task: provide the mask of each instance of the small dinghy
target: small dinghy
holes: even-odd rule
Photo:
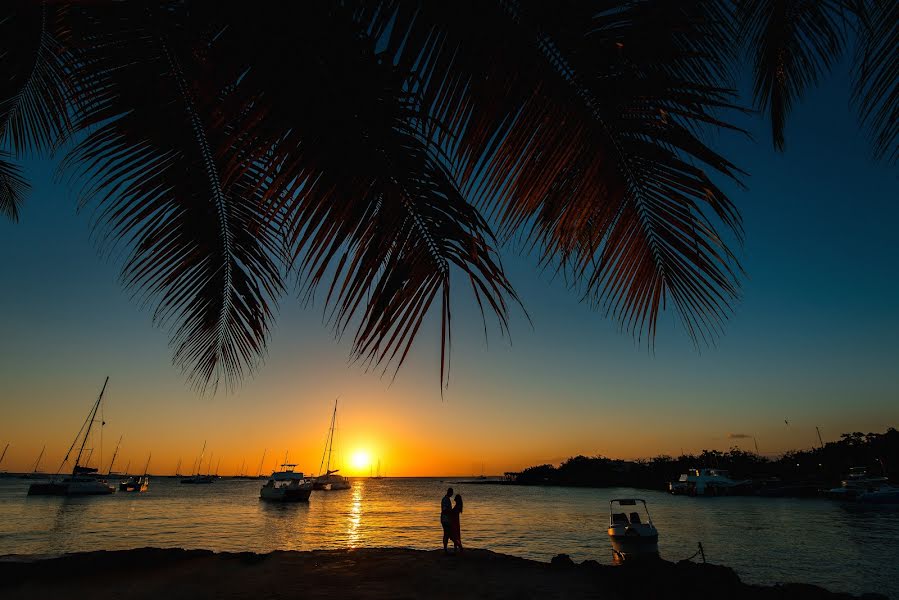
[[[653,523],[644,499],[612,499],[610,503],[610,518],[608,532],[614,553],[618,559],[649,558],[658,557],[658,532]],[[645,520],[637,509],[638,503],[642,503]]]

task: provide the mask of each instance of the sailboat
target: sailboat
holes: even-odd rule
[[[38,471],[39,465],[45,451],[46,445],[44,445],[34,465],[33,469],[30,473],[26,473],[19,476],[20,478],[25,479],[46,478],[46,475]]]
[[[265,448],[262,457],[260,461],[259,468],[257,469],[257,473],[256,475],[257,479],[260,478],[266,478],[264,477],[266,476],[262,475],[262,470],[267,450],[267,448]]]
[[[210,484],[215,480],[211,474],[201,475],[199,471],[202,465],[202,461],[206,446],[206,442],[204,441],[203,447],[197,462],[195,472],[192,476],[181,479],[181,484]],[[211,464],[211,456],[210,458],[210,466]]]
[[[107,475],[107,477],[111,477],[114,473],[113,472],[114,463],[118,453],[123,436],[120,436],[114,451],[112,457]],[[126,470],[125,475],[127,475],[127,465]]]
[[[149,482],[148,470],[150,459],[152,455],[149,456],[142,476],[133,476],[124,481],[120,482],[119,487],[120,491],[125,492],[144,492],[148,490]]]
[[[8,449],[11,443],[7,443],[4,448],[2,453],[0,453],[0,465],[2,465],[2,463],[6,455]],[[0,473],[6,474],[5,473],[7,472],[3,471],[0,471]]]
[[[86,495],[104,495],[113,493],[115,489],[96,476],[98,469],[82,466],[80,462],[90,432],[96,420],[96,416],[110,377],[106,377],[102,389],[87,418],[65,456],[61,468],[68,460],[72,451],[81,437],[81,442],[71,475],[60,479],[53,479],[46,483],[34,483],[29,486],[28,495],[59,495],[63,496]]]
[[[336,423],[337,403],[337,398],[335,402],[324,452],[320,466],[324,465],[325,469],[324,474],[319,476],[314,479],[313,490],[332,491],[350,489],[351,485],[348,479],[338,473],[339,469],[330,470],[330,466],[333,448],[333,441]]]
[[[381,462],[379,458],[377,464],[377,468],[376,475],[371,479],[379,479],[377,480],[383,479],[383,477],[381,471]]]

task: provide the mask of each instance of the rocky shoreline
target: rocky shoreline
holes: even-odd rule
[[[303,552],[278,551],[267,554],[239,553],[214,553],[208,550],[146,549],[76,553],[48,559],[20,556],[4,557],[0,563],[0,597],[9,600],[17,599],[122,597],[130,599],[173,600],[203,598],[255,599],[320,598],[396,599],[401,598],[539,598],[656,599],[721,597],[730,599],[849,599],[858,597],[830,592],[817,586],[801,584],[759,586],[742,583],[732,568],[688,562],[673,563],[661,560],[646,564],[609,566],[590,561],[576,564],[563,554],[546,563],[475,549],[458,556],[432,551],[392,548],[372,548]],[[860,598],[886,598],[876,594],[865,594]]]

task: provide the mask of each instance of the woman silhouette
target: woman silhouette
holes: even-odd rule
[[[463,550],[461,539],[461,533],[460,516],[463,511],[463,500],[461,495],[457,494],[454,499],[455,503],[450,513],[451,535],[455,551],[461,553]]]

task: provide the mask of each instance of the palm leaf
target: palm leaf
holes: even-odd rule
[[[862,122],[872,131],[874,155],[893,163],[899,160],[899,3],[891,0],[872,0],[862,4],[863,10],[859,11],[859,33],[860,39],[855,71],[854,100],[858,107]]]
[[[17,222],[29,186],[23,177],[20,168],[11,162],[12,156],[39,149],[47,148],[58,142],[68,129],[68,112],[64,87],[64,76],[61,59],[62,51],[53,34],[57,22],[58,10],[41,3],[15,0],[0,5],[0,62],[3,66],[3,76],[0,80],[0,213]]]
[[[729,200],[696,162],[736,179],[741,172],[702,142],[699,136],[709,127],[730,127],[716,113],[734,108],[732,91],[725,87],[732,46],[721,42],[734,36],[724,3],[612,2],[519,3],[507,16],[509,35],[503,30],[502,39],[522,43],[508,54],[528,66],[518,83],[492,89],[491,107],[503,107],[488,118],[503,125],[492,134],[493,142],[465,183],[467,191],[497,219],[506,240],[523,232],[531,247],[539,248],[544,264],[559,264],[590,300],[602,306],[628,329],[654,338],[656,319],[670,297],[689,334],[697,340],[712,340],[737,296],[739,267],[716,227],[716,221],[741,238],[739,216]],[[461,43],[448,49],[454,56],[466,50]],[[498,66],[498,70],[514,71],[514,63]],[[431,54],[412,48],[413,56]],[[521,85],[533,76],[533,85]]]
[[[96,219],[105,240],[130,247],[122,274],[125,284],[136,289],[143,301],[155,304],[154,320],[171,330],[175,361],[199,389],[234,384],[257,364],[268,334],[275,299],[281,290],[276,222],[264,216],[260,194],[251,176],[253,165],[234,166],[241,163],[232,144],[231,130],[239,125],[241,114],[227,114],[219,91],[235,78],[200,59],[207,38],[185,34],[191,27],[179,5],[162,5],[148,16],[145,7],[129,5],[85,7],[72,17],[80,20],[79,38],[71,40],[78,53],[78,71],[75,75],[83,108],[76,125],[86,135],[67,157],[67,164],[82,183],[81,202],[95,207]]]
[[[757,107],[770,117],[774,147],[782,151],[785,145],[784,132],[787,118],[793,106],[841,56],[846,38],[846,16],[843,2],[836,0],[739,0],[737,14],[740,22],[741,34],[752,55],[754,84],[753,93]]]
[[[733,58],[733,19],[728,2],[585,2],[455,3],[451,5],[399,1],[380,4],[359,18],[386,39],[385,50],[416,73],[427,110],[448,124],[448,158],[466,196],[496,220],[505,241],[523,235],[531,248],[539,248],[543,264],[559,264],[590,300],[606,306],[629,329],[655,334],[655,320],[669,294],[689,332],[697,339],[709,339],[718,329],[737,293],[737,264],[712,222],[716,220],[740,237],[739,217],[728,199],[693,160],[733,178],[740,172],[697,137],[710,127],[729,127],[716,113],[733,107],[729,68]]]
[[[28,182],[24,178],[19,167],[10,161],[8,153],[0,152],[0,212],[12,221],[18,221],[24,196],[29,190]]]
[[[0,145],[7,145],[16,153],[29,152],[54,147],[69,130],[65,64],[65,52],[57,38],[61,27],[62,9],[56,5],[25,0],[11,0],[0,5],[0,61],[3,65],[4,74],[0,81]]]
[[[439,301],[441,337],[441,381],[446,381],[451,339],[451,282],[459,276],[468,282],[479,304],[491,308],[505,329],[508,298],[516,298],[492,248],[490,230],[478,211],[460,194],[439,138],[446,126],[426,111],[420,84],[404,66],[392,64],[388,51],[376,52],[376,39],[367,35],[352,15],[339,8],[324,4],[280,8],[275,15],[260,14],[229,28],[221,43],[246,48],[248,40],[256,40],[245,56],[251,66],[241,78],[246,88],[264,90],[252,101],[253,124],[240,134],[256,149],[247,151],[264,159],[272,168],[259,178],[272,181],[267,187],[271,214],[282,214],[286,224],[287,240],[309,295],[329,278],[326,308],[339,336],[354,326],[353,355],[370,366],[400,368],[431,307]],[[283,85],[283,72],[290,72],[297,85]],[[298,33],[295,23],[309,23]]]

